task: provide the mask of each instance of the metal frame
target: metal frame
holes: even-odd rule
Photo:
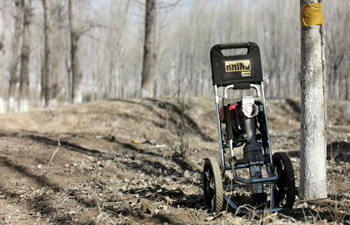
[[[219,107],[219,103],[220,97],[218,93],[218,86],[214,84],[214,98],[216,110],[217,120],[217,126],[219,139],[221,159],[221,168],[223,173],[227,170],[232,170],[234,182],[235,181],[241,182],[232,185],[233,187],[246,186],[250,184],[256,184],[261,183],[270,185],[270,208],[264,210],[266,211],[275,212],[283,210],[280,208],[274,208],[275,201],[274,196],[274,184],[278,181],[279,177],[275,175],[272,170],[273,166],[271,146],[269,131],[267,112],[266,105],[266,101],[264,93],[264,84],[262,81],[261,84],[250,84],[250,88],[254,88],[256,91],[256,98],[262,102],[265,118],[266,127],[267,135],[267,147],[264,147],[264,151],[265,155],[269,154],[270,163],[265,164],[268,176],[264,178],[258,178],[248,179],[237,176],[236,169],[247,168],[250,164],[235,166],[231,165],[227,165],[225,161],[225,150],[223,149],[230,148],[231,160],[234,158],[234,153],[233,140],[228,140],[228,143],[224,144],[222,134],[222,128],[220,118]],[[224,195],[224,198],[231,207],[235,209],[239,208],[230,198],[228,195]],[[223,95],[223,100],[228,97],[227,91],[230,89],[234,89],[234,83],[225,87]],[[224,191],[226,190],[224,187]]]

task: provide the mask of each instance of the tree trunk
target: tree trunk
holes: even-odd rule
[[[157,11],[156,4],[156,0],[146,0],[145,28],[144,50],[143,57],[142,74],[141,93],[142,97],[153,97],[154,93],[154,84],[156,56],[156,11]]]
[[[50,75],[51,55],[50,34],[50,0],[42,0],[43,7],[44,21],[44,61],[42,78],[42,82],[41,94],[44,104],[45,107],[48,107],[50,104],[50,88],[49,90],[50,79],[51,73]]]
[[[21,55],[21,60],[20,79],[19,102],[19,111],[21,112],[25,112],[29,110],[29,64],[31,48],[30,49],[31,41],[31,17],[32,15],[31,0],[22,0],[24,13],[23,16],[23,37]]]
[[[17,104],[18,96],[18,90],[17,85],[19,81],[18,70],[20,55],[19,51],[22,33],[23,19],[23,6],[21,1],[20,0],[16,0],[15,3],[16,8],[15,23],[15,30],[14,35],[12,39],[12,46],[11,44],[12,52],[12,57],[9,70],[10,74],[9,86],[8,95],[8,112],[17,112],[18,110],[18,102]]]
[[[0,80],[1,84],[4,84],[4,42],[4,12],[5,10],[4,5],[4,1],[1,1],[0,4]],[[2,90],[0,92],[0,113],[4,113],[6,112],[4,99],[5,95],[3,87]]]
[[[78,53],[79,47],[78,43],[80,38],[80,34],[76,27],[75,28],[74,17],[74,6],[72,0],[69,0],[69,5],[68,3],[69,11],[69,16],[70,32],[71,50],[70,48],[71,54],[71,66],[72,78],[71,99],[72,103],[78,103],[82,102],[81,81],[82,83],[82,73],[80,69],[80,63]]]
[[[112,98],[121,97],[117,95],[118,91],[119,74],[120,68],[119,61],[121,57],[123,49],[121,45],[123,34],[127,20],[127,17],[131,1],[129,0],[125,3],[125,7],[121,7],[120,3],[115,1],[111,1],[111,5],[110,6],[111,10],[110,15],[110,24],[111,28],[108,34],[108,43],[110,47],[109,51],[110,63],[109,61],[108,82],[109,80],[108,86],[108,90],[107,97]],[[123,15],[121,21],[119,18],[121,13]]]
[[[327,198],[326,173],[326,133],[325,129],[326,125],[326,94],[324,48],[324,32],[322,23],[301,27],[301,104],[302,108],[301,121],[301,150],[300,173],[300,197],[306,199]],[[305,4],[314,3],[320,3],[320,0],[301,0],[301,9]]]

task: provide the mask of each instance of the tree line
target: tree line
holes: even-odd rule
[[[259,44],[261,51],[267,98],[295,98],[300,96],[300,39],[299,2],[271,0],[262,1],[248,0],[222,1],[204,0],[174,0],[170,1],[158,0],[108,0],[104,1],[82,0],[5,0],[0,2],[0,69],[1,73],[0,112],[26,111],[31,107],[43,106],[52,107],[64,103],[76,103],[95,100],[147,96],[211,96],[212,92],[209,53],[211,46],[218,43],[254,41]],[[350,2],[341,0],[324,1],[325,25],[325,50],[328,97],[332,99],[350,99],[349,55],[345,52],[350,45],[350,27],[346,25],[349,19]]]

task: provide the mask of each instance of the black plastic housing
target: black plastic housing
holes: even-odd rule
[[[243,149],[244,155],[244,157],[245,161],[249,163],[264,162],[264,158],[262,152],[262,145],[259,143],[248,143],[250,144],[246,144]]]
[[[261,65],[260,52],[259,48],[256,43],[252,42],[246,43],[220,44],[212,47],[210,52],[212,71],[212,77],[213,85],[226,86],[231,84],[246,83],[256,83],[260,84],[263,80],[262,69]],[[247,55],[237,55],[227,56],[223,55],[222,50],[227,49],[247,49]]]

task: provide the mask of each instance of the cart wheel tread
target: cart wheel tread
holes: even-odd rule
[[[217,162],[215,158],[211,157],[210,158],[206,158],[204,161],[203,180],[203,184],[204,194],[209,210],[209,212],[214,213],[212,212],[219,213],[223,208],[223,199],[224,195],[222,179],[221,171]]]
[[[278,152],[273,155],[273,160],[274,170],[280,178],[275,187],[275,192],[276,200],[275,198],[276,203],[275,203],[277,207],[281,206],[283,208],[288,209],[292,208],[295,201],[296,189],[295,184],[294,171],[289,157],[286,153]]]

